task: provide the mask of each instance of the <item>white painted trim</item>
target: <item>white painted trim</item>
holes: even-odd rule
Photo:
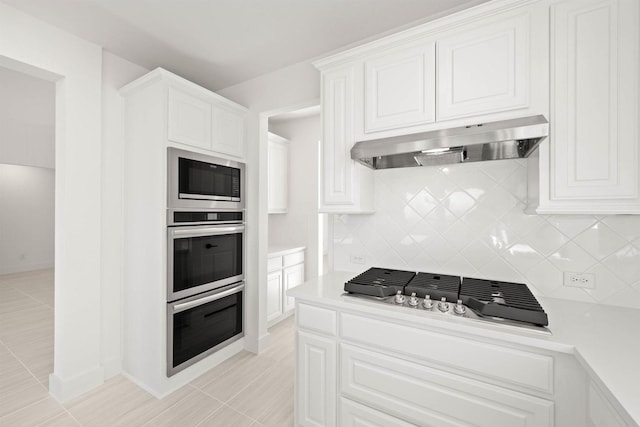
[[[55,374],[49,374],[49,391],[51,396],[60,402],[66,402],[104,383],[104,370],[101,366],[94,369],[72,377],[64,380]]]
[[[0,267],[0,275],[18,273],[38,270],[53,269],[54,267],[54,262],[53,261],[49,262],[43,263],[23,264],[14,266],[4,266]]]

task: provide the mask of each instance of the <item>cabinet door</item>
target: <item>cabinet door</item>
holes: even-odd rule
[[[382,410],[391,416],[401,418],[420,426],[453,426],[468,425],[494,427],[501,427],[553,426],[553,402],[529,395],[489,384],[404,360],[396,356],[390,356],[346,344],[340,344],[340,391],[341,395]]]
[[[267,274],[267,321],[270,322],[283,314],[283,281],[282,270],[278,270]]]
[[[350,156],[350,151],[355,142],[354,135],[354,80],[356,65],[345,67],[323,72],[322,77],[322,104],[323,136],[321,147],[321,190],[320,211],[332,213],[348,213],[371,212],[373,208],[373,175],[371,171],[353,161]]]
[[[271,133],[268,142],[268,214],[287,213],[288,193],[288,144],[286,140]]]
[[[417,46],[393,52],[379,57],[366,60],[364,64],[365,70],[365,101],[364,105],[365,115],[364,129],[365,133],[435,122],[435,42],[426,42]]]
[[[186,144],[209,150],[211,149],[211,106],[208,101],[189,94],[174,88],[169,88],[168,103],[168,139],[175,142]]]
[[[479,115],[527,107],[529,98],[529,13],[507,19],[503,18],[481,21],[468,26],[451,36],[438,40],[438,97],[437,120],[442,120]]]
[[[639,165],[638,132],[638,2],[609,0],[572,0],[553,5],[551,11],[551,91],[550,148],[540,152],[540,172],[541,212],[612,213],[640,213],[638,170]],[[544,207],[545,191],[549,191],[548,206]]]
[[[285,292],[291,289],[304,283],[304,264],[299,264],[284,268],[283,273],[284,286]],[[295,305],[295,299],[291,297],[285,296],[284,305],[284,312],[294,309]]]
[[[337,425],[336,421],[337,390],[336,385],[337,379],[336,361],[337,357],[336,342],[332,339],[325,338],[299,331],[297,335],[297,347],[296,406],[297,426],[306,427],[319,427],[324,426],[329,427]]]
[[[213,137],[212,150],[218,152],[237,157],[244,157],[245,133],[245,113],[227,106],[214,104],[213,107]]]
[[[341,397],[339,409],[339,425],[343,427],[414,427],[415,425],[366,406]]]

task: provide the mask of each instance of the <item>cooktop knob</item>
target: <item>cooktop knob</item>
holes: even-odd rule
[[[442,297],[440,302],[439,302],[437,306],[440,311],[444,313],[448,312],[450,307],[449,308],[449,304],[446,300],[446,297]]]
[[[454,313],[458,315],[464,315],[466,312],[466,307],[462,304],[462,300],[460,299],[458,299],[456,304],[454,307]]]
[[[398,304],[403,304],[407,298],[403,295],[401,290],[398,290],[394,301]]]
[[[425,309],[430,310],[433,308],[434,304],[430,297],[430,295],[425,295],[425,298],[422,304]]]
[[[415,292],[413,292],[410,297],[408,303],[410,306],[414,307],[418,306],[419,302],[418,297],[417,297]]]

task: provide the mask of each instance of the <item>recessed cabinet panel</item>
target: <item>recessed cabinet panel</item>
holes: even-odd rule
[[[211,105],[207,101],[191,95],[174,88],[169,88],[168,113],[168,139],[172,141],[186,144],[210,150],[211,146]]]
[[[323,75],[324,82],[323,89],[323,141],[322,145],[323,199],[324,204],[328,205],[335,204],[339,205],[348,204],[353,204],[352,194],[354,177],[352,171],[355,165],[350,158],[350,150],[354,143],[353,132],[353,105],[354,101],[353,88],[354,68],[350,67],[343,70],[329,72]]]
[[[365,133],[435,122],[435,42],[430,42],[420,46],[398,51],[365,61]]]
[[[268,145],[268,214],[286,213],[288,200],[288,144],[287,140],[274,134],[269,134]]]
[[[282,283],[282,270],[278,270],[267,275],[267,321],[270,322],[283,314],[283,297],[282,292],[283,288]]]
[[[493,22],[484,21],[475,28],[465,28],[455,35],[438,40],[438,99],[437,120],[444,120],[528,107],[529,98],[529,14],[523,14],[518,16]]]
[[[625,52],[620,50],[621,37],[625,37],[618,25],[618,1],[601,1],[578,0],[561,3],[552,8],[553,43],[552,48],[552,103],[551,134],[553,139],[552,154],[554,166],[551,170],[551,198],[555,200],[588,199],[609,199],[613,197],[636,198],[638,194],[636,171],[638,162],[637,147],[636,121],[625,120],[625,98],[636,97],[637,86],[633,81],[620,80]]]
[[[425,425],[454,426],[467,425],[495,427],[538,426],[553,426],[553,402],[452,374],[425,366],[345,344],[340,345],[340,393],[349,398],[384,409],[387,414],[421,425]]]
[[[336,371],[337,348],[334,340],[298,331],[297,337],[298,365],[296,395],[297,404],[296,406],[297,426],[306,427],[336,426],[336,406],[337,402]]]
[[[237,157],[244,157],[245,129],[245,116],[244,112],[236,111],[221,105],[213,105],[213,137],[212,150],[218,152]]]

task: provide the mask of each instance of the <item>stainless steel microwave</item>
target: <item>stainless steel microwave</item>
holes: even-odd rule
[[[238,211],[244,209],[245,165],[242,163],[169,147],[167,153],[168,168],[167,170],[168,188],[167,201],[169,209],[226,209]]]

